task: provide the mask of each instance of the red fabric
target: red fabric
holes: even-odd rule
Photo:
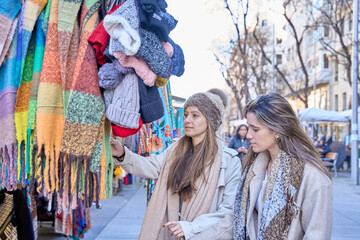
[[[103,54],[110,38],[110,36],[105,29],[103,25],[103,19],[98,26],[93,32],[89,38],[88,37],[88,41],[90,44],[95,50],[97,62],[101,65],[105,64],[107,61],[107,57]],[[113,8],[106,14],[108,15],[112,13],[116,10],[122,5],[120,3],[119,5],[113,6]]]
[[[124,185],[128,185],[129,183],[129,178],[128,173],[123,179],[123,183]]]
[[[124,138],[129,136],[132,135],[136,134],[140,129],[141,128],[143,123],[141,118],[139,118],[139,128],[135,129],[126,128],[118,126],[119,125],[111,124],[113,133],[113,135]]]

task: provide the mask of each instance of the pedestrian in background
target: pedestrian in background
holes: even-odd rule
[[[240,124],[237,129],[236,132],[235,136],[232,137],[229,143],[228,147],[233,149],[237,151],[238,153],[238,155],[237,155],[242,162],[247,152],[250,145],[250,142],[246,137],[248,130],[248,126],[245,124]]]
[[[206,234],[218,236],[212,239],[260,240],[297,239],[306,239],[327,240],[331,239],[332,223],[332,182],[328,171],[323,164],[317,151],[311,140],[303,130],[290,104],[277,93],[264,94],[249,102],[245,108],[245,114],[249,128],[247,136],[251,143],[249,151],[244,160],[242,174],[235,201],[234,212],[227,214],[223,220],[205,230],[197,239],[206,239]]]
[[[322,136],[319,141],[319,142],[316,146],[316,148],[318,151],[322,159],[323,158],[324,158],[326,154],[326,153],[331,152],[331,150],[329,146],[326,142],[326,140],[325,136]]]
[[[185,135],[172,144],[169,148],[162,153],[145,158],[133,153],[116,141],[111,139],[113,156],[122,161],[121,166],[127,171],[136,176],[158,179],[144,218],[139,239],[156,240],[185,238],[190,239],[198,234],[208,227],[215,224],[225,216],[225,214],[233,211],[236,189],[239,183],[241,171],[241,165],[236,151],[223,145],[216,133],[221,124],[226,105],[226,95],[218,89],[212,89],[207,92],[194,94],[187,100],[184,106],[184,131]]]

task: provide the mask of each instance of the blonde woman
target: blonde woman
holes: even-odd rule
[[[242,176],[237,190],[234,213],[230,213],[221,221],[204,231],[197,239],[206,239],[206,234],[217,237],[211,239],[261,240],[265,239],[270,240],[287,239],[291,240],[306,239],[327,240],[331,239],[332,221],[332,181],[327,169],[323,165],[318,152],[307,135],[303,130],[291,106],[284,98],[277,94],[272,94],[261,95],[247,104],[245,108],[245,114],[249,127],[247,137],[251,143],[248,153],[244,159]]]
[[[226,97],[219,89],[212,89],[207,92],[194,94],[187,100],[184,106],[184,131],[185,135],[174,143],[169,148],[159,155],[145,158],[133,153],[115,141],[111,140],[113,156],[118,158],[122,161],[121,166],[128,172],[136,176],[158,179],[144,218],[139,239],[154,240],[185,238],[190,240],[208,227],[215,224],[229,212],[233,211],[236,189],[239,182],[241,171],[240,161],[237,157],[237,152],[222,145],[215,133],[221,124],[225,109]]]

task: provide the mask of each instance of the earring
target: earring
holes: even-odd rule
[[[279,143],[280,139],[280,137],[278,136],[276,136],[276,142]]]

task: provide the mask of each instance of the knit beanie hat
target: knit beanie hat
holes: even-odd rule
[[[106,63],[101,67],[100,68],[98,74],[99,82],[99,86],[105,89],[109,89],[114,88],[119,84],[128,73],[132,73],[134,71],[130,68],[126,68],[121,65],[118,61],[115,61],[111,63]]]
[[[184,105],[184,111],[190,106],[196,106],[199,110],[206,118],[209,122],[214,131],[217,131],[219,127],[222,123],[222,118],[225,113],[225,109],[227,105],[227,97],[224,92],[219,89],[211,89],[206,92],[197,93],[193,95],[188,98]]]
[[[123,80],[115,89],[113,99],[111,103],[106,110],[106,115],[109,120],[113,123],[122,127],[135,129],[139,127],[139,116],[140,118],[139,109],[139,92],[137,75],[133,73],[129,73]]]
[[[141,45],[136,55],[144,60],[149,66],[152,71],[158,76],[164,78],[168,78],[171,76],[172,68],[172,63],[164,48],[162,43],[159,39],[154,33],[144,29],[140,28]]]
[[[143,119],[139,118],[139,127],[137,129],[133,129],[121,127],[117,125],[113,124],[111,124],[113,133],[113,135],[124,138],[135,134],[140,130],[143,124],[142,120]]]
[[[116,51],[123,51],[127,55],[135,55],[137,52],[141,44],[139,33],[139,20],[138,11],[136,5],[135,0],[127,0],[114,12],[110,15],[105,16],[103,24],[105,29],[110,35],[110,54]]]
[[[143,123],[150,123],[164,116],[164,108],[163,103],[157,88],[156,86],[149,87],[144,84],[142,79],[138,76],[139,93],[140,97],[140,112]]]
[[[173,63],[172,75],[178,76],[179,77],[184,73],[184,69],[185,61],[183,51],[180,46],[175,43],[171,38],[169,38],[169,42],[173,47],[173,54],[171,58],[172,63]]]
[[[142,28],[146,29],[155,33],[161,41],[166,42],[167,42],[169,37],[169,33],[176,27],[178,21],[171,15],[167,12],[163,11],[158,8],[154,11],[153,12],[153,8],[148,9],[149,4],[140,4],[139,11],[140,24]]]

